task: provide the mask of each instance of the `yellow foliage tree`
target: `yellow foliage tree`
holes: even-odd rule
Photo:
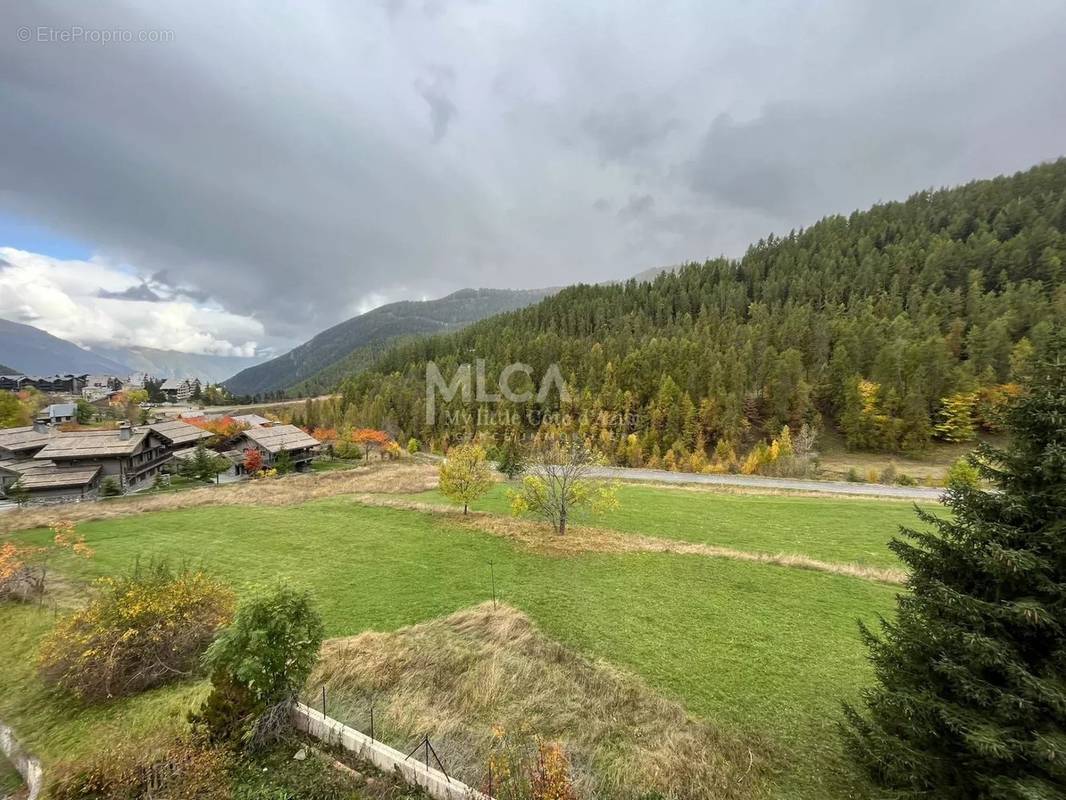
[[[469,504],[487,492],[493,484],[493,478],[487,459],[485,450],[477,444],[466,444],[454,447],[449,450],[447,458],[441,465],[439,475],[440,491],[455,502],[462,503],[464,515],[468,513]]]

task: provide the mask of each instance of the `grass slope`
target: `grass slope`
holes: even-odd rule
[[[795,553],[826,561],[884,567],[899,567],[899,561],[885,546],[902,525],[913,527],[918,524],[912,504],[896,501],[736,493],[623,484],[619,489],[619,508],[591,521],[598,527],[761,553]],[[471,505],[472,509],[504,514],[510,512],[506,484],[497,484],[482,498]],[[454,505],[435,490],[406,496],[411,500],[444,505]]]
[[[364,506],[341,496],[290,507],[213,507],[87,522],[78,527],[98,553],[93,560],[56,562],[70,577],[86,579],[126,569],[134,559],[158,556],[201,562],[242,591],[255,584],[279,579],[315,592],[330,636],[348,636],[368,629],[388,631],[448,614],[489,598],[489,562],[493,563],[500,597],[529,615],[544,632],[583,653],[635,671],[652,686],[682,701],[690,712],[769,738],[782,745],[787,772],[780,777],[781,796],[819,798],[847,796],[849,781],[842,773],[835,727],[841,699],[853,697],[871,674],[854,623],[891,612],[895,592],[891,587],[834,575],[720,559],[664,554],[596,554],[556,559],[518,550],[504,540],[463,529],[433,516],[416,512]],[[49,721],[35,718],[35,706],[4,692],[0,699],[0,717],[22,729],[39,730]],[[176,702],[177,693],[144,696],[146,704]],[[42,543],[47,532],[16,533],[17,537]],[[33,645],[29,642],[13,662],[23,665]],[[19,637],[27,643],[42,631],[31,627]],[[42,752],[53,752],[54,742],[46,741]]]
[[[759,794],[760,778],[770,759],[762,740],[721,730],[706,721],[693,719],[678,702],[662,697],[630,673],[621,672],[602,660],[590,661],[543,634],[526,615],[509,606],[487,602],[445,617],[388,633],[371,632],[327,642],[306,692],[313,705],[325,690],[330,715],[368,730],[370,703],[375,709],[375,736],[400,748],[428,733],[449,772],[470,786],[486,785],[492,752],[529,741],[531,732],[564,745],[580,797],[638,800],[656,792],[677,800],[749,800]]]

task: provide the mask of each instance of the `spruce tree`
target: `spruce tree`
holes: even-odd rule
[[[992,490],[957,484],[944,496],[952,518],[918,512],[932,531],[904,530],[909,541],[893,540],[891,547],[911,570],[907,592],[899,596],[896,621],[883,620],[881,637],[863,627],[878,685],[865,693],[863,711],[846,706],[844,730],[847,749],[874,780],[894,797],[1037,800],[1066,797],[1066,335],[1056,335],[1031,373],[1030,386],[1007,414],[1012,443],[1003,451],[981,446],[973,461]]]

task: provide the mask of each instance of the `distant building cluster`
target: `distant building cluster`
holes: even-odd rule
[[[159,396],[155,401],[175,404],[188,402],[198,396],[203,386],[199,378],[191,377],[178,379],[170,378],[157,382],[148,373],[138,372],[125,377],[106,375],[72,374],[45,376],[21,375],[0,375],[0,391],[17,392],[32,388],[44,393],[63,395],[75,398],[79,397],[93,403],[105,400],[125,390],[142,389],[156,383]]]
[[[48,503],[88,500],[99,496],[104,481],[111,479],[118,490],[124,493],[150,487],[160,473],[173,472],[181,461],[193,457],[197,444],[213,437],[209,431],[181,419],[158,418],[146,424],[134,426],[125,421],[114,430],[62,430],[57,424],[67,421],[62,412],[72,408],[73,404],[55,404],[42,412],[34,425],[0,430],[0,496],[9,499],[21,492],[25,502]],[[321,443],[296,426],[276,423],[254,414],[235,418],[249,427],[239,433],[223,454],[231,463],[228,474],[235,478],[243,475],[246,454],[249,449],[258,450],[264,469],[272,467],[284,451],[294,470],[306,471]]]

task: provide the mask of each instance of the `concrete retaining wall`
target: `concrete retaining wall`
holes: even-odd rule
[[[296,728],[328,744],[340,745],[360,758],[373,764],[384,772],[391,773],[398,769],[405,781],[411,785],[418,786],[436,800],[492,800],[492,798],[446,775],[437,769],[429,768],[414,755],[409,759],[402,753],[303,704],[297,704],[294,711]]]
[[[0,749],[6,757],[20,774],[28,790],[28,800],[36,800],[41,790],[43,772],[39,761],[24,751],[15,737],[14,732],[9,726],[0,723]]]

